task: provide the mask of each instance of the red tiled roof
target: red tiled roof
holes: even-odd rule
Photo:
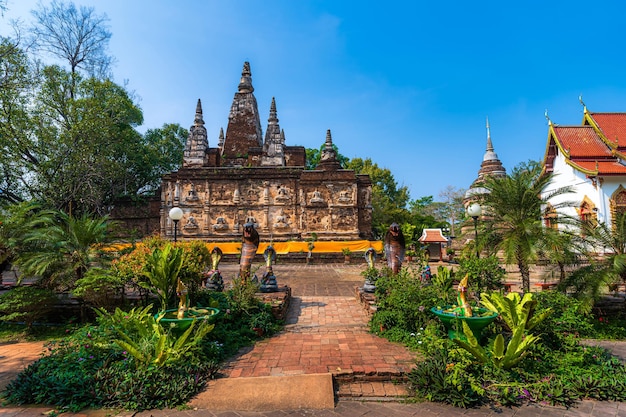
[[[589,115],[594,121],[600,129],[605,138],[612,142],[618,141],[618,147],[622,148],[626,148],[626,113],[589,113]]]
[[[442,230],[437,228],[438,229],[424,229],[422,235],[418,240],[420,242],[424,242],[428,243],[433,242],[444,242],[442,243],[449,242],[447,238],[442,235]]]
[[[602,140],[591,126],[554,126],[554,130],[556,138],[561,145],[563,149],[569,153],[572,160],[582,157],[586,159],[591,158],[612,158],[611,150]]]
[[[572,162],[577,165],[586,170],[593,171],[598,170],[599,175],[626,175],[626,167],[620,163],[615,161],[598,161],[596,167],[596,161],[587,161],[573,160]]]

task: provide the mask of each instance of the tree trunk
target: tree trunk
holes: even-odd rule
[[[522,260],[518,260],[518,265],[521,275],[522,285],[522,289],[524,293],[526,293],[530,292],[530,276],[529,267],[527,263]]]

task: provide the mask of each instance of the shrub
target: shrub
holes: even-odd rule
[[[503,288],[503,283],[506,272],[500,265],[497,257],[493,256],[478,258],[473,256],[459,258],[459,268],[457,272],[458,276],[462,276],[469,275],[470,290],[478,294],[490,290],[498,290]]]
[[[0,321],[24,321],[27,327],[31,328],[33,324],[36,320],[46,316],[53,308],[58,299],[53,291],[46,289],[28,286],[18,286],[5,293],[0,296]]]

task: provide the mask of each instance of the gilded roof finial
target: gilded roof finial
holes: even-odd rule
[[[548,114],[548,110],[546,108],[544,115],[548,122],[548,125],[551,126],[552,126],[552,123],[550,119]]]
[[[204,125],[202,110],[201,101],[202,100],[198,99],[197,103],[195,116],[194,123],[196,126],[200,125]]]
[[[582,97],[582,94],[580,94],[579,97],[579,101],[583,107],[584,109],[585,114],[587,111],[587,109]]]

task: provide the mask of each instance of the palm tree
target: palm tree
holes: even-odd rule
[[[109,226],[108,216],[93,218],[86,214],[76,218],[61,211],[47,210],[36,214],[28,220],[27,225],[29,230],[21,237],[22,249],[15,257],[14,262],[22,272],[22,276],[40,277],[40,284],[64,290],[72,288],[77,279],[81,279],[90,267],[101,264],[106,258],[102,250],[102,245],[107,242],[107,233]]]
[[[588,307],[592,307],[594,302],[600,297],[608,285],[621,281],[626,283],[626,212],[620,212],[615,216],[612,226],[602,223],[594,224],[584,221],[580,226],[582,231],[589,246],[596,248],[604,248],[604,257],[589,257],[590,264],[574,272],[561,285],[562,289],[573,289],[575,296],[583,300]]]
[[[551,198],[571,192],[570,187],[564,187],[546,192],[553,179],[553,175],[543,171],[541,165],[535,162],[519,164],[507,177],[487,177],[484,187],[488,192],[482,196],[485,207],[485,240],[491,242],[494,246],[493,250],[502,252],[507,263],[517,263],[522,279],[522,288],[524,292],[530,292],[530,265],[537,260],[540,250],[545,242],[556,239],[560,231],[550,228],[545,228],[542,223],[542,209]],[[553,204],[557,209],[569,203]]]

